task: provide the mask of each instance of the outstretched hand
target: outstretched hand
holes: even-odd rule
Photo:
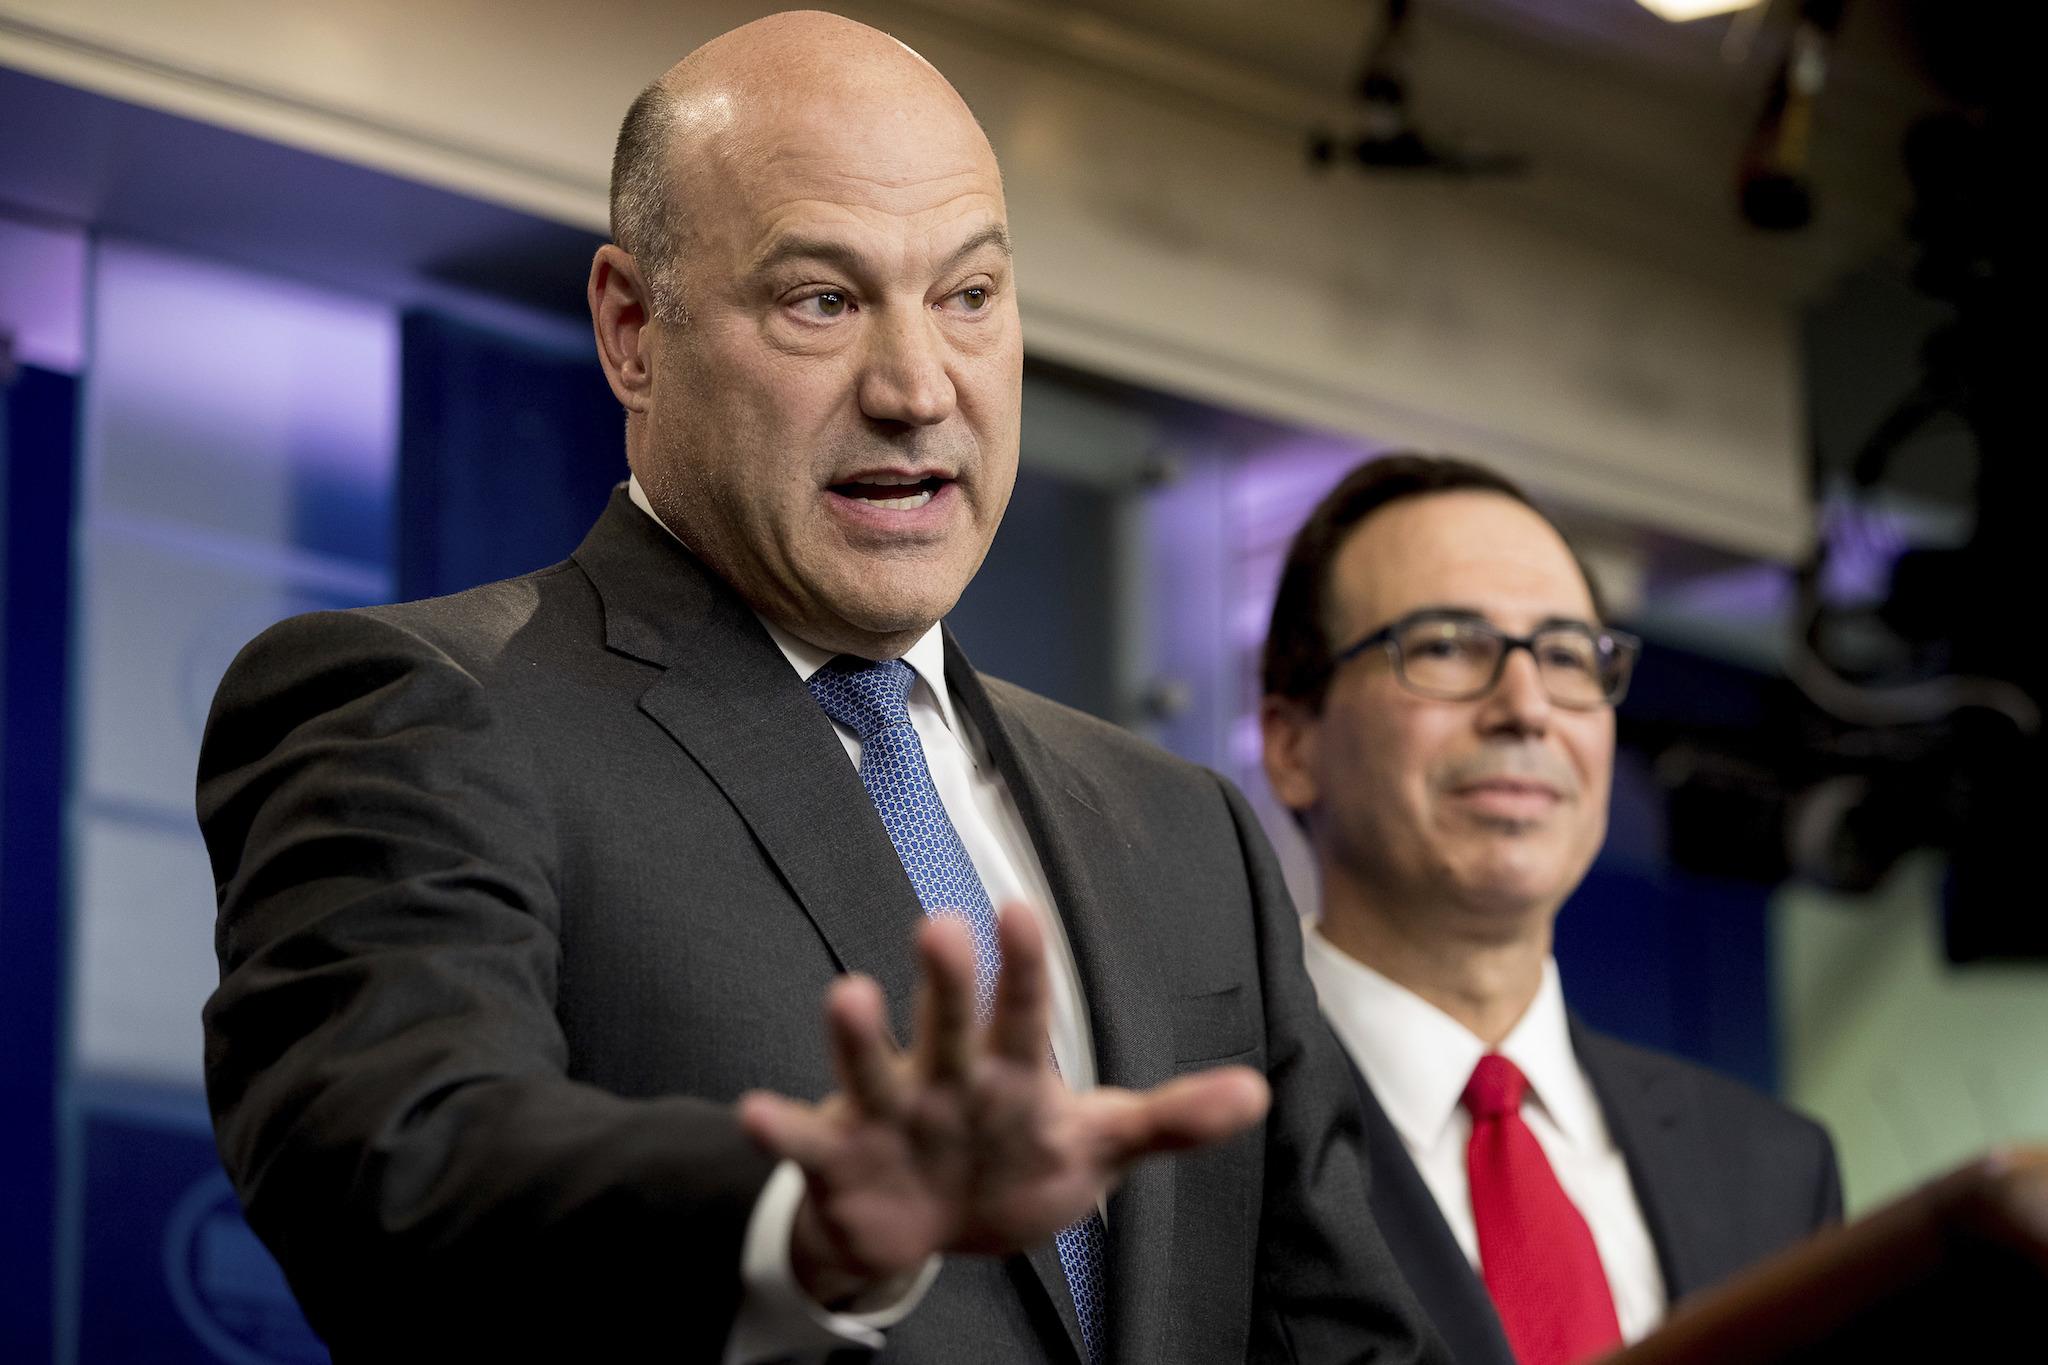
[[[1263,1076],[1244,1066],[1219,1067],[1181,1077],[1143,1093],[1113,1088],[1071,1092],[1052,1068],[1046,1035],[1049,988],[1042,931],[1023,907],[1008,907],[998,920],[1003,964],[987,1027],[974,1019],[975,958],[965,924],[944,916],[922,925],[917,943],[923,971],[915,1038],[906,1052],[891,1040],[881,991],[870,978],[849,975],[835,982],[826,999],[826,1025],[840,1090],[814,1105],[759,1090],[740,1099],[739,1121],[756,1144],[804,1169],[808,1189],[793,1232],[792,1258],[797,1280],[820,1303],[835,1304],[923,1263],[934,1252],[1010,1253],[1038,1246],[1090,1211],[1129,1166],[1148,1154],[1202,1146],[1240,1133],[1263,1117],[1270,1097]]]

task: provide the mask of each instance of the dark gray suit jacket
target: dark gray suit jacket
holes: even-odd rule
[[[1674,1303],[1842,1218],[1842,1201],[1835,1156],[1825,1129],[1747,1087],[1703,1068],[1599,1034],[1573,1018],[1572,1043],[1626,1164],[1655,1247],[1669,1300]],[[1363,1075],[1354,1068],[1354,1078],[1365,1107],[1371,1171],[1370,1207],[1415,1294],[1460,1365],[1516,1365],[1491,1301]]]
[[[218,879],[221,986],[205,1011],[208,1086],[220,1149],[255,1229],[278,1256],[311,1320],[344,1358],[716,1359],[735,1311],[743,1226],[771,1164],[738,1131],[730,1105],[749,1087],[814,1098],[833,1088],[818,1008],[836,973],[869,972],[887,991],[899,1037],[908,1035],[919,905],[833,729],[746,606],[619,493],[569,562],[445,599],[287,620],[248,646],[221,685],[201,758],[198,808]],[[1141,1088],[1223,1060],[1260,1068],[1275,1092],[1267,1123],[1217,1148],[1140,1165],[1109,1204],[1108,1276],[1115,1361],[1443,1360],[1370,1220],[1352,1089],[1301,967],[1297,924],[1270,851],[1240,797],[1221,780],[1106,725],[974,672],[949,640],[948,684],[1014,793],[1073,941],[1103,1082]],[[1079,1329],[1051,1246],[1026,1258],[953,1258],[882,1355],[901,1361],[1077,1361]]]

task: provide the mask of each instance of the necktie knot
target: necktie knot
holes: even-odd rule
[[[1513,1062],[1498,1053],[1487,1053],[1480,1058],[1461,1097],[1461,1102],[1476,1120],[1491,1119],[1518,1112],[1528,1087],[1527,1080]]]
[[[812,675],[806,686],[823,711],[835,721],[855,731],[864,743],[890,726],[909,723],[907,699],[916,675],[902,659],[872,661],[842,654]]]

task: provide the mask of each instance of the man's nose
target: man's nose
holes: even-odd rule
[[[888,309],[877,314],[866,339],[867,348],[858,397],[864,414],[875,420],[923,427],[939,423],[954,414],[957,393],[947,368],[948,348],[936,319],[928,308],[918,307],[900,310]]]
[[[1551,716],[1552,704],[1533,651],[1525,647],[1509,647],[1497,684],[1481,699],[1480,722],[1487,731],[1504,730],[1520,733],[1543,733]]]

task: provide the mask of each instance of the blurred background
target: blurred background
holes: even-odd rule
[[[2048,915],[2025,852],[2044,825],[2037,543],[2041,446],[2018,406],[2037,381],[2038,235],[2016,201],[2041,148],[2019,143],[2016,7],[1955,0],[1772,0],[1747,6],[1616,0],[898,0],[843,7],[925,52],[968,96],[1002,156],[1019,253],[1028,349],[1023,475],[991,560],[951,620],[976,663],[1114,720],[1233,776],[1259,804],[1305,904],[1312,877],[1257,768],[1254,663],[1283,546],[1310,504],[1355,461],[1398,447],[1469,455],[1525,481],[1581,543],[1616,611],[1650,646],[1626,705],[1610,843],[1559,927],[1566,990],[1594,1024],[1736,1073],[1825,1119],[1840,1145],[1852,1214],[1995,1142],[2048,1135]],[[201,1089],[200,1004],[214,983],[212,877],[191,814],[194,756],[214,684],[245,639],[290,612],[445,592],[565,556],[624,472],[620,417],[595,364],[582,299],[617,121],[636,90],[689,47],[773,7],[699,0],[332,0],[318,7],[184,0],[0,0],[0,812],[0,1358],[10,1361],[323,1361],[216,1166]]]

